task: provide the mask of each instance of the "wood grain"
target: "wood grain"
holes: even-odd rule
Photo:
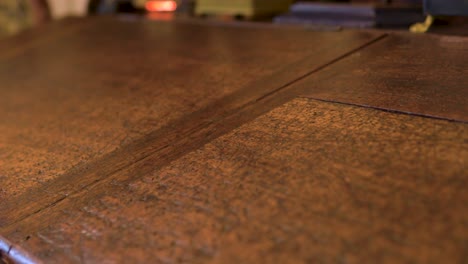
[[[14,225],[0,230],[12,240],[47,263],[122,262],[260,263],[341,262],[358,263],[368,262],[391,263],[463,263],[466,259],[468,228],[467,194],[464,190],[468,180],[466,170],[468,133],[466,124],[385,112],[371,109],[305,99],[295,99],[160,169],[150,170],[159,161],[157,155],[115,174],[112,178],[97,184],[85,192],[70,197]]]
[[[19,262],[24,258],[37,262],[53,263],[114,262],[266,263],[302,262],[465,263],[468,257],[467,173],[468,147],[466,89],[466,38],[354,32],[312,32],[308,30],[236,24],[214,24],[183,22],[150,22],[129,17],[117,17],[58,23],[42,29],[51,36],[30,32],[0,44],[11,49],[0,53],[0,235],[0,260]]]
[[[467,82],[468,70],[468,37],[442,36],[418,36],[407,34],[392,34],[387,38],[373,46],[352,55],[320,73],[302,81],[296,85],[307,90],[303,95],[307,97],[372,107],[389,110],[460,121],[468,122],[468,86]]]
[[[2,132],[0,139],[0,226],[4,227],[56,203],[61,200],[158,151],[174,157],[210,139],[210,135],[194,144],[186,143],[193,133],[218,121],[242,107],[265,96],[382,36],[377,34],[349,32],[345,33],[321,33],[302,30],[284,30],[276,28],[252,28],[182,23],[154,23],[137,20],[96,19],[78,34],[58,39],[28,49],[14,57],[3,58],[7,64],[0,64],[0,128]],[[172,146],[183,142],[191,147],[178,149]]]

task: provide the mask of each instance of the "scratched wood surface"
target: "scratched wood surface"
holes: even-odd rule
[[[150,262],[159,263],[185,262],[190,263],[270,263],[335,262],[424,263],[463,263],[466,259],[468,227],[466,158],[468,154],[468,136],[466,124],[413,116],[302,98],[291,101],[190,153],[161,169],[151,170],[151,164],[157,161],[157,156],[115,174],[111,180],[97,184],[84,193],[72,196],[11,227],[0,229],[2,233],[47,263],[99,263],[103,262],[134,263]]]
[[[342,102],[422,115],[468,122],[468,37],[400,34],[393,34],[369,48],[353,54],[345,59],[322,71],[320,75],[314,75],[296,85],[306,89],[304,96],[314,98]]]
[[[149,22],[139,20],[96,19],[74,22],[71,32],[69,22],[51,26],[51,37],[31,36],[31,44],[0,54],[0,149],[0,200],[13,199],[33,188],[49,189],[42,185],[69,172],[88,168],[87,162],[101,157],[151,132],[166,126],[171,122],[203,108],[224,97],[257,82],[258,89],[248,97],[225,106],[223,111],[229,111],[312,71],[336,58],[373,40],[379,34],[353,33],[343,34],[261,28],[247,28],[231,26],[210,26],[198,24]],[[69,181],[73,189],[97,180],[93,178],[83,182]],[[126,164],[142,158],[145,154],[137,154],[120,161]],[[64,194],[52,191],[52,195]],[[64,175],[65,182],[70,179]]]

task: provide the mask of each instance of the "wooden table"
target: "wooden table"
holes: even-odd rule
[[[4,262],[87,263],[152,263],[195,262],[226,263],[345,262],[464,263],[468,257],[468,175],[466,165],[468,158],[468,38],[462,37],[351,31],[335,32],[315,32],[307,29],[231,24],[160,22],[115,17],[62,21],[0,42],[0,236],[0,254]]]

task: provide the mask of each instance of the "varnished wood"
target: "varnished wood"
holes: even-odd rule
[[[306,89],[304,96],[319,99],[374,107],[382,109],[416,114],[459,121],[468,122],[468,87],[467,83],[468,69],[468,37],[397,34],[393,34],[384,40],[361,52],[355,54],[324,70],[318,75],[314,75],[296,85],[302,89]]]
[[[468,235],[466,202],[468,198],[466,191],[467,124],[463,124],[304,99],[296,99],[217,139],[161,169],[150,170],[159,159],[156,154],[143,162],[117,173],[108,181],[98,183],[84,193],[75,195],[1,232],[48,263],[79,262],[170,262],[174,261],[222,263],[323,262],[435,263],[439,262],[462,263],[466,257],[464,237]]]

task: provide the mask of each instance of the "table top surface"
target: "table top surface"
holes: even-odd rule
[[[217,263],[300,262],[462,262],[467,259],[468,217],[467,169],[468,149],[468,37],[419,35],[365,31],[319,32],[306,29],[230,24],[150,21],[116,17],[61,21],[0,42],[0,234],[0,257],[16,263],[26,259],[44,263],[105,262],[213,262]]]

